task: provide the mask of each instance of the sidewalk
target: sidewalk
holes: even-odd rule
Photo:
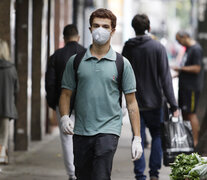
[[[39,142],[33,142],[30,146],[29,151],[25,152],[14,152],[11,165],[6,166],[0,166],[0,179],[3,180],[67,180],[67,178],[63,164],[63,160],[60,143],[58,132],[57,129],[53,134],[45,137],[43,141]],[[119,143],[119,146],[115,155],[113,166],[112,180],[134,180],[133,168],[133,164],[131,161],[130,142],[131,144],[131,132],[129,122],[124,122],[122,133]],[[160,173],[160,180],[169,180],[170,168],[163,166]],[[147,148],[145,152],[147,159],[149,156],[149,150]]]
[[[135,180],[133,170],[133,164],[131,160],[131,128],[129,122],[124,122],[124,124],[122,130],[121,138],[120,139],[118,148],[116,152],[113,166],[112,179],[113,180]],[[160,173],[160,180],[170,180],[169,176],[170,172],[170,167],[166,167],[163,165],[161,170]],[[150,151],[149,149],[145,149],[146,165],[147,169],[146,167],[145,175],[147,175],[147,180],[149,179],[148,172],[149,171],[148,166],[149,155]]]

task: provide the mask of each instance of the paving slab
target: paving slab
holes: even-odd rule
[[[32,142],[28,151],[20,151],[12,153],[12,160],[10,165],[4,166],[0,165],[0,180],[67,180],[68,178],[64,169],[63,160],[58,131],[56,129],[52,135],[48,135],[40,142]],[[131,130],[129,122],[125,121],[123,124],[122,135],[121,135],[117,151],[114,158],[113,168],[112,175],[112,180],[134,180],[133,168],[133,164],[131,160]],[[163,166],[160,173],[160,180],[170,180],[169,176],[170,172],[170,168]],[[149,149],[145,149],[146,158],[148,163],[148,159],[150,151]],[[146,173],[146,175],[148,171],[148,167]]]

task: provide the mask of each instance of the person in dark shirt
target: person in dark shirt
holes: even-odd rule
[[[11,61],[9,50],[9,48],[7,42],[1,39],[0,40],[0,103],[0,154],[0,164],[8,164],[9,162],[8,146],[9,138],[9,123],[11,119],[17,120],[18,118],[18,114],[15,103],[15,99],[18,91],[19,91],[19,86],[18,75],[15,66]]]
[[[46,90],[47,94],[46,96],[47,102],[49,106],[50,107],[56,111],[60,133],[60,138],[61,140],[65,167],[70,180],[74,180],[75,178],[75,168],[73,162],[73,150],[72,135],[69,135],[62,132],[61,129],[60,117],[58,105],[61,92],[61,82],[63,74],[66,64],[70,57],[74,55],[75,54],[85,51],[85,48],[79,44],[78,45],[79,38],[78,31],[76,26],[72,24],[68,24],[70,25],[65,26],[63,32],[65,45],[64,47],[57,50],[55,52],[49,59],[46,74]],[[74,120],[74,116],[72,114],[70,118]]]
[[[186,47],[186,51],[179,67],[172,67],[172,70],[173,69],[179,73],[179,91],[178,95],[179,103],[179,107],[181,108],[184,120],[190,120],[192,127],[193,136],[194,140],[194,145],[196,146],[198,142],[199,126],[199,122],[196,114],[196,110],[199,98],[200,93],[202,89],[203,83],[203,61],[202,63],[203,54],[201,46],[193,39],[190,36],[186,31],[179,31],[176,35],[176,39],[181,45]]]
[[[172,80],[168,63],[168,60],[165,48],[156,40],[154,40],[148,35],[145,32],[150,30],[150,22],[146,14],[136,14],[132,21],[132,26],[136,34],[136,37],[128,40],[125,44],[123,50],[122,55],[129,59],[135,74],[136,80],[137,89],[136,96],[138,103],[140,111],[141,121],[141,135],[142,139],[145,139],[145,127],[148,127],[152,138],[150,160],[149,164],[150,170],[149,172],[151,180],[156,180],[159,176],[159,172],[158,172],[161,167],[162,152],[161,141],[161,123],[163,120],[163,92],[167,100],[170,105],[171,111],[175,117],[179,114],[176,101],[174,95],[172,84]],[[146,176],[144,175],[145,165],[145,158],[143,153],[140,159],[134,162],[134,168],[135,176],[137,180],[145,180]],[[144,141],[142,141],[142,146],[144,150]]]

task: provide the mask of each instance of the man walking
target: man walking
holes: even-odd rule
[[[47,96],[46,96],[49,107],[53,108],[56,112],[60,131],[60,137],[62,146],[64,162],[67,173],[69,177],[69,180],[74,180],[75,178],[75,170],[73,162],[74,157],[73,156],[73,149],[72,136],[64,133],[61,129],[60,118],[59,110],[58,105],[61,92],[61,82],[63,73],[67,62],[72,55],[85,51],[85,48],[78,44],[79,38],[78,31],[76,26],[72,24],[71,24],[64,27],[63,33],[65,46],[62,48],[55,51],[55,52],[50,58],[48,62],[48,65],[46,73],[46,88]],[[74,120],[74,116],[72,114],[71,119]]]
[[[129,59],[130,62],[135,73],[137,89],[136,96],[139,105],[141,121],[141,135],[142,139],[145,139],[145,127],[148,127],[152,138],[151,147],[151,151],[149,163],[149,167],[150,169],[149,174],[151,180],[157,180],[159,177],[159,172],[158,172],[161,167],[162,152],[161,141],[161,123],[163,120],[163,111],[162,106],[163,102],[163,92],[166,97],[169,104],[170,104],[170,108],[174,116],[178,116],[177,106],[172,85],[172,81],[166,53],[165,48],[157,41],[152,39],[149,35],[145,34],[145,32],[150,30],[150,22],[146,14],[138,14],[134,16],[132,22],[132,26],[136,34],[136,37],[128,40],[125,44],[123,50],[122,55]],[[134,168],[135,176],[137,180],[145,180],[146,176],[144,175],[145,165],[145,158],[143,153],[140,159],[134,162]],[[144,150],[144,141],[142,141],[142,146]]]
[[[120,78],[116,64],[118,56],[110,45],[111,38],[115,31],[116,23],[116,17],[110,10],[104,9],[98,9],[90,15],[90,30],[92,35],[93,41],[92,45],[88,48],[79,65],[77,72],[75,72],[73,64],[76,56],[71,57],[66,66],[62,81],[62,91],[60,99],[60,107],[62,127],[64,131],[70,134],[73,134],[75,171],[78,180],[110,180],[112,167],[113,158],[117,147],[119,137],[121,132],[122,120],[122,110],[119,101],[121,95],[120,93],[118,79]],[[140,127],[139,112],[135,96],[136,86],[134,74],[130,64],[125,58],[121,57],[123,62],[123,69],[121,83],[122,87],[121,88],[125,95],[130,119],[134,136],[132,143],[132,156],[133,160],[139,159],[142,153],[140,133]],[[75,128],[72,121],[69,116],[68,117],[71,97],[73,90],[76,90],[75,105]]]
[[[189,33],[185,31],[179,31],[176,35],[176,39],[181,45],[186,47],[187,48],[182,60],[182,61],[179,67],[172,67],[173,69],[179,73],[179,91],[178,96],[179,102],[179,106],[182,110],[183,118],[185,120],[189,120],[191,123],[194,141],[194,146],[196,146],[198,142],[199,127],[199,123],[198,118],[196,114],[197,105],[199,100],[199,96],[202,89],[203,83],[203,61],[202,63],[203,54],[201,46],[194,40],[190,37]]]

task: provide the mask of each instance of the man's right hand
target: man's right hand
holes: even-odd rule
[[[70,119],[68,115],[63,115],[65,116],[62,116],[60,120],[61,124],[61,128],[62,132],[66,134],[72,135],[75,133],[73,132],[74,126],[74,122]]]
[[[179,109],[177,109],[177,110],[173,112],[173,117],[179,117],[180,113]]]

